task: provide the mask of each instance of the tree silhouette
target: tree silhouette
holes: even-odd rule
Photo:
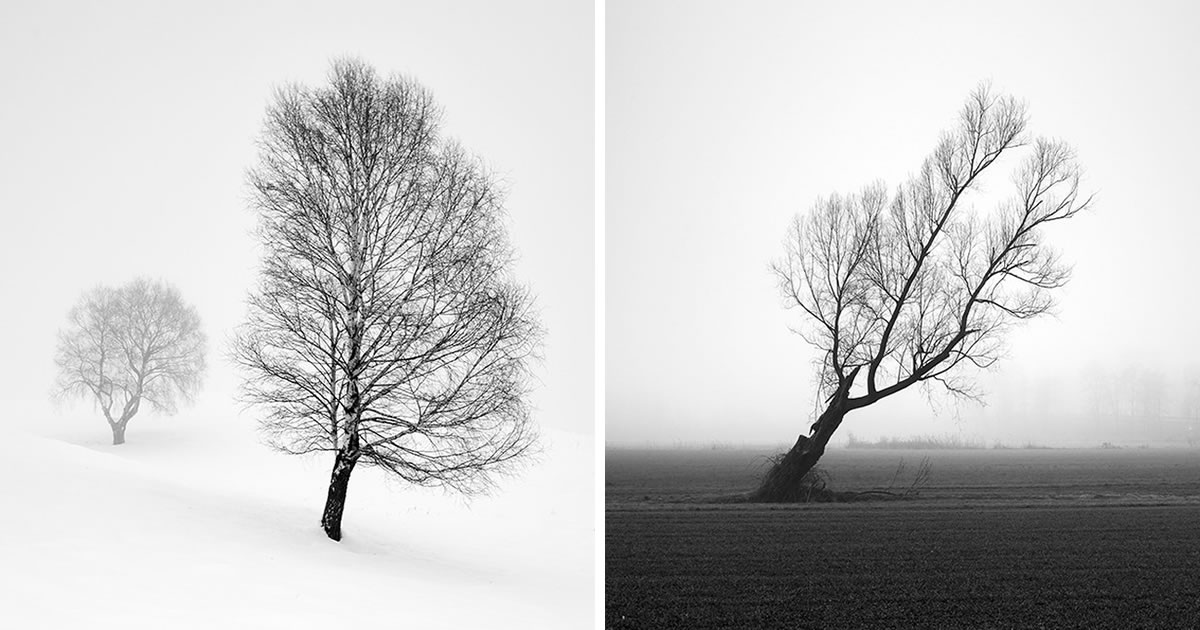
[[[985,84],[974,91],[961,112],[957,128],[946,134],[915,175],[891,193],[881,184],[872,184],[856,194],[819,200],[810,212],[796,217],[787,236],[785,256],[771,267],[788,305],[802,312],[805,322],[798,332],[820,352],[819,376],[823,410],[815,422],[770,469],[752,498],[763,501],[796,500],[803,478],[823,454],[827,443],[847,414],[919,383],[938,384],[955,396],[976,396],[967,368],[988,368],[1000,358],[1005,335],[1014,323],[1042,315],[1052,307],[1051,291],[1067,282],[1070,271],[1044,241],[1044,227],[1072,217],[1089,206],[1092,199],[1080,193],[1080,171],[1071,148],[1060,141],[1026,138],[1026,108],[1012,98],[995,96]],[[968,199],[986,173],[1006,155],[1022,152],[1028,155],[1013,177],[1016,191],[987,214],[971,209]]]
[[[266,410],[262,426],[271,445],[288,453],[332,452],[335,459],[321,524],[330,538],[338,541],[350,475],[357,464],[376,466],[408,482],[475,491],[529,450],[535,439],[526,398],[529,367],[540,338],[529,292],[511,278],[501,195],[492,177],[457,145],[439,136],[439,113],[429,92],[406,78],[381,79],[360,60],[335,61],[328,86],[317,89],[294,86],[279,90],[267,113],[258,166],[250,174],[264,252],[260,285],[250,299],[249,318],[234,341],[234,358],[246,370],[245,398]]]
[[[196,310],[185,303],[177,289],[163,282],[138,279],[120,288],[98,287],[85,293],[69,314],[67,327],[60,331],[56,357],[58,376],[55,393],[58,398],[85,397],[94,399],[110,426],[114,445],[124,444],[127,425],[145,402],[161,412],[173,413],[180,400],[189,399],[199,387],[204,367],[205,340]]]

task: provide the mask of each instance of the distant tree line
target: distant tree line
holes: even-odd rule
[[[1097,363],[1086,367],[1081,376],[1082,389],[1085,396],[1085,411],[1099,417],[1132,417],[1155,418],[1169,417],[1188,418],[1200,418],[1200,369],[1194,366],[1172,373],[1157,367],[1147,367],[1136,365],[1125,365],[1117,369]]]

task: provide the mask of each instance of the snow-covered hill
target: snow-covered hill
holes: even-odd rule
[[[131,425],[126,446],[110,447],[103,422],[96,417],[24,425],[39,433],[7,432],[0,445],[0,628],[332,628],[358,621],[385,627],[460,628],[484,627],[555,628],[589,627],[593,619],[593,439],[568,432],[544,434],[540,460],[490,494],[466,502],[457,496],[386,481],[375,469],[357,469],[351,482],[341,544],[328,540],[318,526],[329,470],[326,458],[285,457],[258,444],[245,419],[208,420],[194,416],[183,418],[140,418]]]

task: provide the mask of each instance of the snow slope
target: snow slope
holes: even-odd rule
[[[361,620],[385,627],[460,628],[589,628],[593,619],[593,555],[592,438],[564,432],[544,435],[541,459],[518,476],[502,480],[499,490],[466,503],[455,495],[390,482],[372,469],[357,469],[351,481],[341,543],[329,541],[318,526],[330,464],[325,458],[286,457],[260,446],[245,419],[217,421],[194,418],[135,418],[124,446],[108,446],[107,429],[98,417],[32,429],[50,435],[10,432],[0,443],[0,494],[5,506],[0,515],[0,627],[75,628],[327,628]]]

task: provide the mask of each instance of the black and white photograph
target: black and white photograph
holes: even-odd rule
[[[606,3],[605,166],[605,628],[1184,628],[1200,626],[1200,370],[1194,174],[1200,167],[1199,10],[1183,2],[611,2]]]
[[[2,228],[0,404],[5,437],[0,446],[0,628],[588,628],[597,617],[595,355],[595,7],[591,2],[151,1],[16,0],[0,4]]]
[[[671,630],[922,628],[1200,628],[1200,220],[1192,185],[1200,166],[1200,6],[1182,0],[1033,2],[702,0],[0,0],[0,296],[0,629],[286,629],[365,627]]]

